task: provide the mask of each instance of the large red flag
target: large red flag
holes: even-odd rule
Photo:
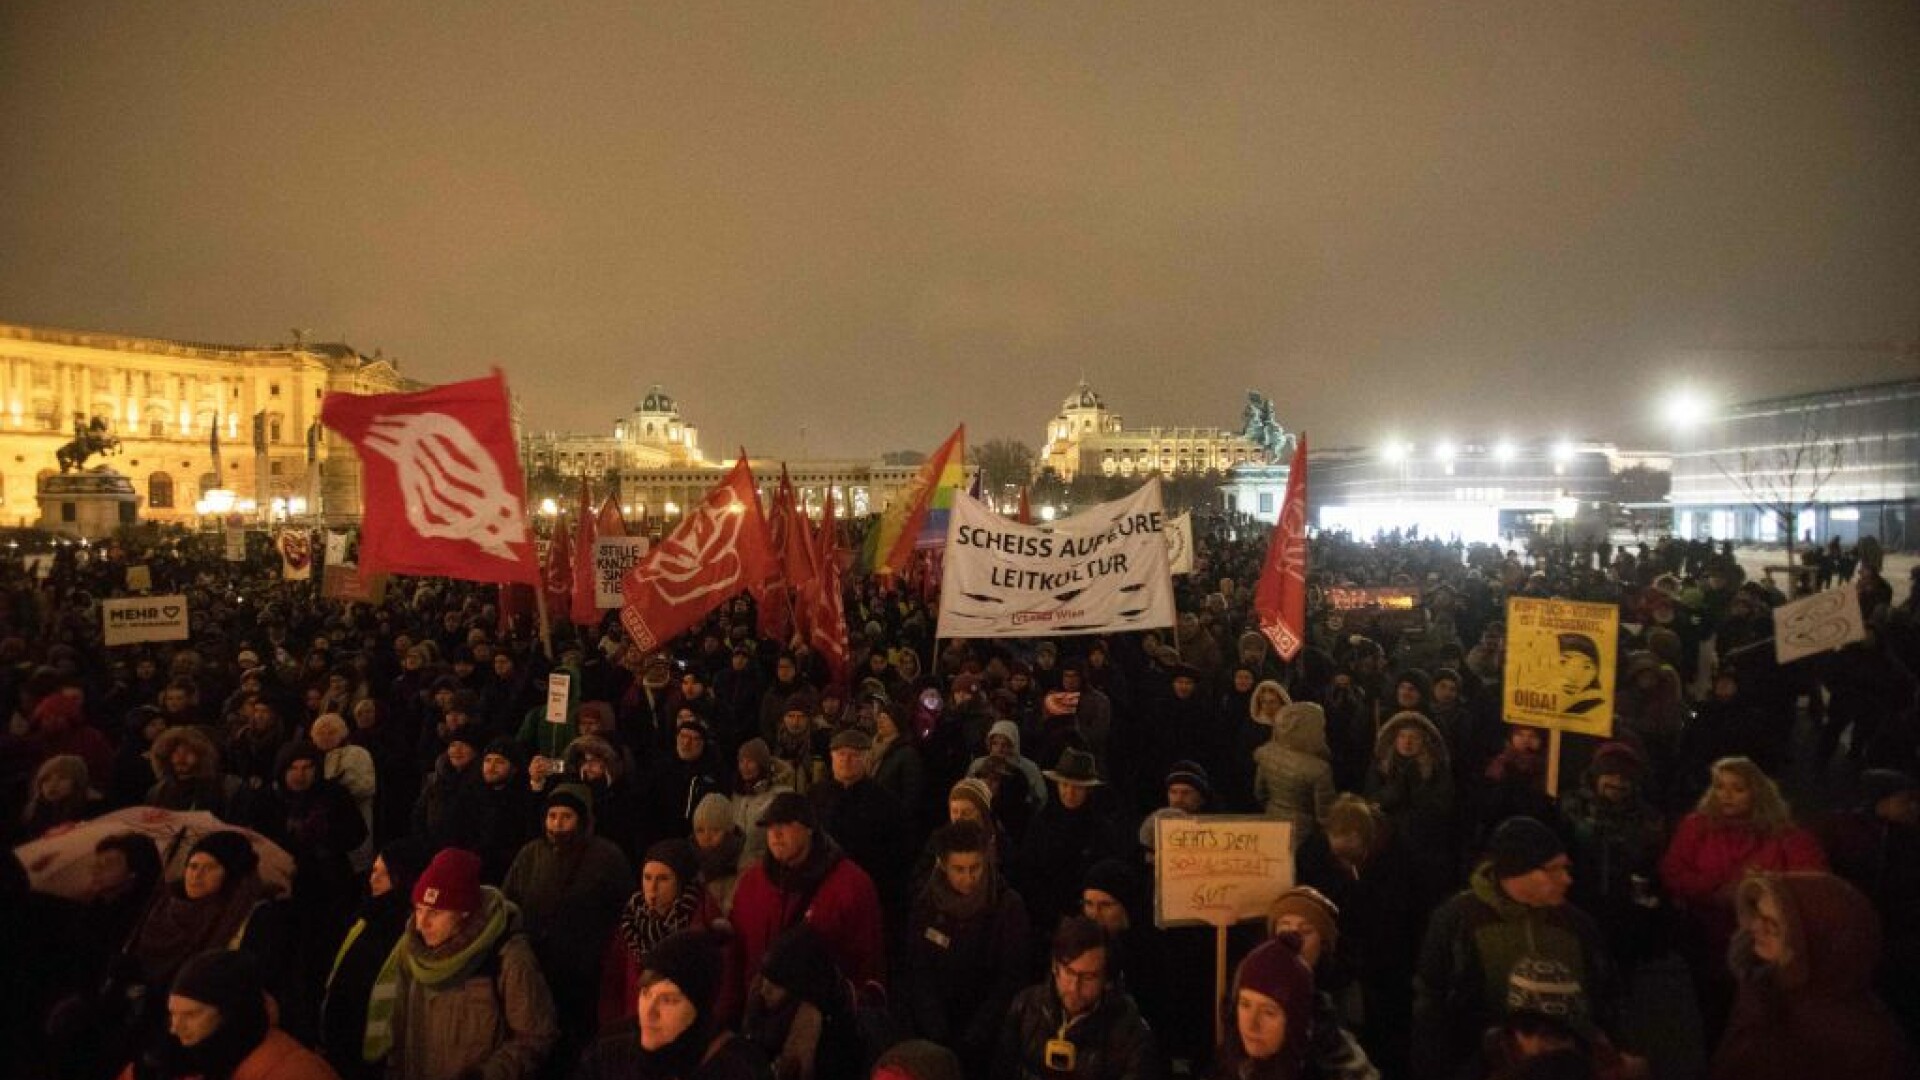
[[[413,393],[376,395],[328,394],[322,404],[321,420],[352,443],[361,463],[363,515],[359,563],[362,576],[384,572],[443,576],[468,580],[539,582],[540,572],[524,506],[524,481],[516,455],[504,377],[496,370],[491,376]]]
[[[622,585],[625,600],[620,620],[635,644],[644,650],[653,650],[681,633],[740,590],[765,579],[771,572],[773,558],[750,467],[743,453],[723,481],[687,512],[685,520],[626,575]]]
[[[818,574],[798,593],[805,598],[806,620],[809,643],[828,665],[831,684],[843,692],[847,689],[851,665],[851,653],[845,615],[833,492],[829,487],[824,507],[820,533]]]
[[[595,555],[595,542],[597,535],[597,516],[591,500],[588,477],[583,472],[577,518],[573,534],[570,616],[572,622],[580,626],[593,626],[599,623],[601,616],[596,594],[597,569]]]
[[[1297,439],[1284,500],[1255,589],[1254,606],[1260,618],[1260,629],[1284,660],[1293,660],[1304,644],[1306,635],[1307,507],[1307,441],[1303,432]]]

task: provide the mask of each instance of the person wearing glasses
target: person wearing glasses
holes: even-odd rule
[[[1108,937],[1099,924],[1083,916],[1064,919],[1051,941],[1049,978],[1019,993],[1002,1028],[992,1072],[993,1080],[1032,1080],[1066,1077],[1108,1080],[1157,1080],[1165,1074],[1165,1063],[1154,1037],[1129,994],[1110,983]]]

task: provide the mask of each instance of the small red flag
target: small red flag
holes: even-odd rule
[[[1029,525],[1033,524],[1029,495],[1029,489],[1025,484],[1020,487],[1017,515],[1017,520],[1020,524]]]
[[[540,582],[540,571],[525,510],[525,487],[515,448],[505,378],[496,370],[491,376],[406,394],[360,395],[330,392],[322,402],[321,421],[352,443],[361,463],[363,499],[360,565],[362,577],[382,572],[442,576],[467,580]]]
[[[604,538],[626,537],[627,533],[623,516],[615,493],[610,493],[603,502],[596,517],[596,536]]]
[[[1297,439],[1281,513],[1273,531],[1255,590],[1254,607],[1259,616],[1260,631],[1267,637],[1283,660],[1292,660],[1304,645],[1306,636],[1307,506],[1307,441],[1303,432]]]
[[[812,581],[798,591],[804,601],[809,643],[825,662],[829,670],[831,685],[843,692],[848,688],[851,665],[851,653],[846,622],[833,491],[829,488],[825,502],[820,530],[818,573]]]
[[[690,508],[685,519],[628,574],[622,583],[625,603],[620,620],[635,644],[644,650],[654,650],[693,625],[735,593],[765,579],[771,573],[773,557],[751,470],[743,454],[724,480],[710,491],[700,503]]]
[[[596,588],[597,571],[595,555],[595,543],[597,535],[597,515],[592,504],[587,476],[583,472],[577,518],[573,534],[570,616],[572,622],[580,626],[596,626],[600,621],[601,613],[597,603]]]

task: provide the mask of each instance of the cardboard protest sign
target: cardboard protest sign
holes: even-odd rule
[[[128,566],[125,572],[125,581],[127,590],[134,592],[146,592],[152,590],[151,568],[144,565]]]
[[[363,578],[354,564],[325,564],[322,574],[322,599],[372,604],[383,603],[389,575],[382,573]]]
[[[325,532],[324,551],[324,559],[327,564],[334,564],[343,563],[347,560],[349,536],[345,532],[329,530]]]
[[[226,562],[244,562],[246,558],[246,531],[244,527],[230,525],[225,529],[224,540],[224,556]]]
[[[1612,736],[1619,611],[1616,605],[1514,597],[1508,601],[1502,713],[1505,722],[1605,738]]]
[[[1223,926],[1264,916],[1274,900],[1294,884],[1291,823],[1250,815],[1207,815],[1190,817],[1162,816],[1155,819],[1155,924],[1160,927],[1201,924]]]
[[[939,637],[966,638],[1032,637],[1131,631],[1173,626],[1175,614],[1159,481],[1154,478],[1126,498],[1099,505],[1048,526],[1027,526],[999,515],[964,493],[955,493],[945,554],[938,632]]]
[[[1857,591],[1851,583],[1780,606],[1773,611],[1774,638],[1777,663],[1784,664],[1839,648],[1848,643],[1865,640],[1865,625]]]
[[[571,677],[568,673],[557,673],[549,674],[548,683],[548,692],[545,716],[546,722],[552,724],[565,724],[568,719],[569,694]]]
[[[620,608],[623,604],[622,581],[628,572],[641,562],[649,551],[649,540],[643,537],[601,536],[594,540],[593,559],[596,606],[604,610]]]
[[[104,642],[109,647],[147,642],[180,641],[189,639],[189,618],[186,598],[182,595],[111,599],[101,601]]]
[[[313,557],[311,533],[304,529],[283,529],[274,535],[274,545],[282,561],[284,581],[306,581],[312,579]]]

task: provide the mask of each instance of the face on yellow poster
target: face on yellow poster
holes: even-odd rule
[[[1618,608],[1612,605],[1514,597],[1508,603],[1503,715],[1504,721],[1603,737],[1611,736],[1618,635]]]

